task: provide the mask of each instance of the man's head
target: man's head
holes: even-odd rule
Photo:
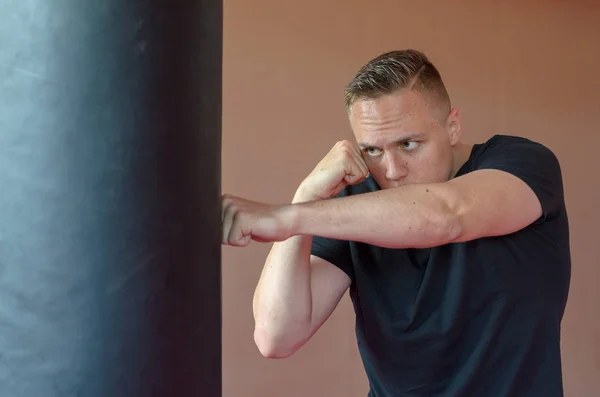
[[[449,96],[438,71],[425,55],[415,50],[403,50],[382,54],[362,67],[345,89],[346,107],[354,134],[373,178],[383,188],[395,187],[406,184],[440,182],[448,180],[455,171],[453,149],[459,142],[461,131],[458,111],[452,108]]]

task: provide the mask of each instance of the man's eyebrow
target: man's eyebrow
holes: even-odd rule
[[[419,139],[424,137],[424,133],[413,133],[405,136],[401,138],[396,140],[395,143],[401,143],[409,141],[416,139]],[[360,141],[359,146],[361,149],[374,148],[378,146],[378,145],[374,143],[365,142],[361,142]]]

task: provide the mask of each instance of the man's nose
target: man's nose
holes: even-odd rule
[[[408,173],[408,169],[406,164],[397,154],[393,154],[389,153],[391,154],[386,154],[386,179],[394,181],[399,180],[405,177]]]

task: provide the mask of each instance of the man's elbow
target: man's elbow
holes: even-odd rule
[[[446,243],[452,243],[462,241],[465,235],[465,230],[464,225],[460,216],[454,213],[450,213],[447,217],[444,223],[444,230],[443,234]]]
[[[465,226],[462,214],[459,206],[449,205],[444,205],[442,210],[440,212],[440,217],[437,219],[440,243],[443,244],[458,242],[462,241],[465,235]]]
[[[291,356],[306,342],[300,338],[291,338],[289,333],[286,337],[282,336],[274,335],[262,328],[256,326],[254,333],[254,341],[261,355],[270,359],[283,359]]]

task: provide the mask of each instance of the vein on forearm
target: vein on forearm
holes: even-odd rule
[[[456,198],[451,189],[443,184],[417,184],[352,196],[297,204],[294,213],[295,221],[294,234],[310,235],[343,240],[357,241],[390,248],[426,248],[447,243],[456,238],[460,231],[455,202]]]

